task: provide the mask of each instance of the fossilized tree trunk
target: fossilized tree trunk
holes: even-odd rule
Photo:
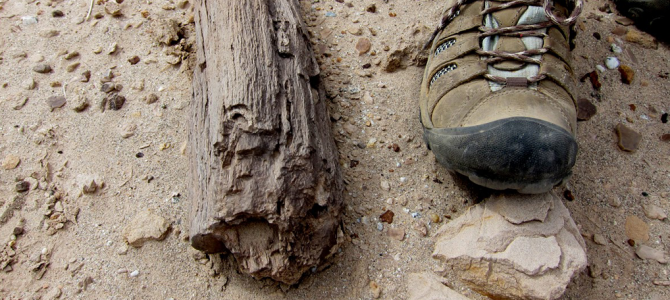
[[[267,277],[290,284],[297,282],[305,271],[320,264],[336,247],[342,206],[342,185],[336,148],[332,137],[317,65],[312,52],[297,0],[247,0],[225,1],[201,0],[196,2],[197,64],[193,80],[194,100],[190,126],[192,208],[190,237],[192,246],[207,253],[231,253],[236,259],[241,270],[258,278]]]

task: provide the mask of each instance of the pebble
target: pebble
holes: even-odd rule
[[[577,119],[581,121],[586,121],[591,119],[597,112],[597,107],[593,104],[589,100],[584,98],[580,98],[579,100],[578,98],[577,109]]]
[[[393,239],[400,241],[403,241],[405,237],[405,230],[401,228],[389,228],[387,232],[387,235]]]
[[[596,244],[601,245],[605,245],[607,244],[607,240],[606,239],[603,235],[597,233],[593,235],[593,240]]]
[[[617,134],[618,138],[618,145],[620,149],[624,151],[631,152],[637,150],[640,144],[642,137],[639,133],[629,128],[621,123],[616,126],[615,130]]]
[[[668,263],[668,260],[663,250],[659,250],[645,245],[641,245],[636,249],[635,253],[638,257],[645,260],[650,260],[648,259],[654,260],[662,264],[664,264]]]
[[[122,12],[120,4],[114,1],[109,1],[105,4],[104,8],[105,12],[113,17],[119,17],[123,15]]]
[[[605,66],[609,69],[611,70],[616,69],[619,67],[620,63],[617,57],[607,57],[605,60]]]
[[[74,72],[80,65],[80,63],[79,62],[75,62],[71,64],[70,63],[67,67],[66,65],[66,71],[69,72]]]
[[[358,131],[358,128],[355,126],[351,124],[347,123],[346,122],[343,126],[344,131],[351,135],[352,134],[357,131]]]
[[[26,181],[21,181],[15,184],[15,191],[19,193],[22,193],[28,191],[30,188],[30,183]]]
[[[390,185],[388,181],[382,180],[380,183],[380,187],[385,191],[389,191],[390,189]]]
[[[600,65],[596,65],[595,67],[600,73],[601,71],[601,73],[606,71],[606,68],[604,66]]]
[[[430,216],[431,222],[434,223],[440,223],[441,219],[439,215],[435,213],[432,213]]]
[[[53,287],[46,293],[42,299],[45,300],[53,300],[58,299],[61,297],[62,293],[61,289],[58,287]]]
[[[670,134],[663,134],[662,136],[661,134],[660,140],[664,142],[670,142]]]
[[[362,55],[370,51],[371,47],[371,43],[369,39],[367,38],[360,38],[357,43],[355,47],[359,54],[360,55]]]
[[[380,215],[380,217],[379,217],[382,222],[385,222],[389,224],[393,223],[394,214],[391,210],[387,210],[387,211]]]
[[[1,164],[2,168],[5,170],[9,170],[14,169],[18,166],[21,161],[19,157],[15,155],[11,154],[8,154],[3,160]]]
[[[159,100],[158,96],[152,93],[148,95],[144,97],[144,99],[147,104],[152,104],[158,101]]]
[[[34,16],[22,16],[21,18],[23,25],[33,25],[38,23],[38,19]]]
[[[28,78],[28,79],[23,82],[22,82],[21,86],[26,90],[33,90],[35,89],[37,84],[33,78]]]
[[[164,218],[154,214],[147,210],[138,213],[126,226],[123,230],[124,239],[133,247],[141,247],[146,242],[150,240],[155,240],[159,241],[164,239],[170,227],[169,222]]]
[[[120,110],[123,106],[126,100],[127,99],[123,96],[116,94],[112,94],[105,98],[108,105],[109,109],[114,110]]]
[[[46,73],[50,73],[52,70],[51,66],[50,66],[47,64],[40,64],[35,66],[34,66],[32,70],[35,72],[44,74]]]
[[[358,36],[362,35],[363,32],[361,27],[359,26],[350,26],[347,28],[347,32],[353,35]]]
[[[128,59],[128,62],[132,65],[134,65],[141,61],[140,60],[139,56],[132,56],[132,57]]]
[[[80,56],[80,53],[78,51],[74,51],[69,53],[63,58],[66,60],[70,60],[72,59]]]
[[[325,13],[325,16],[328,17],[335,17],[337,16],[335,12],[334,12],[329,11]]]
[[[136,270],[132,271],[129,275],[129,277],[135,277],[139,276],[140,273],[139,270]]]
[[[379,231],[383,231],[384,227],[384,225],[380,222],[378,222],[376,226],[377,230]]]
[[[619,46],[613,43],[612,45],[611,43],[611,50],[614,54],[615,53],[619,54],[623,52],[622,48]]]
[[[24,107],[27,103],[29,99],[27,96],[26,96],[20,95],[22,96],[17,96],[13,104],[14,104],[13,107],[14,110],[19,110]]]
[[[641,219],[634,215],[631,215],[626,218],[625,227],[625,233],[627,237],[635,241],[641,242],[645,242],[649,240],[649,226]]]
[[[52,17],[59,18],[64,16],[64,13],[60,10],[55,10],[53,11],[52,12]]]
[[[81,95],[76,95],[75,98],[72,109],[76,112],[81,112],[86,110],[90,105],[89,100],[85,97]]]
[[[47,100],[47,102],[51,110],[52,111],[56,109],[56,108],[60,108],[64,106],[66,103],[66,98],[62,96],[50,96]]]
[[[635,73],[633,69],[630,67],[626,65],[620,65],[618,68],[619,73],[620,71],[621,77],[621,81],[625,84],[630,84],[633,82]]]
[[[667,218],[667,214],[663,211],[663,209],[655,205],[651,204],[646,204],[648,205],[643,205],[643,209],[646,216],[650,219],[652,219],[663,220]]]

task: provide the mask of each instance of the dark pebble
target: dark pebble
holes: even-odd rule
[[[642,194],[641,192],[642,196],[647,197],[650,195],[646,192],[642,192]]]
[[[599,76],[596,70],[586,74],[579,80],[583,82],[587,80],[585,79],[589,79],[594,89],[598,90],[600,89],[602,85],[599,80]]]
[[[670,142],[670,134],[663,134],[660,138],[661,141],[666,142]]]
[[[144,157],[144,154],[141,152],[137,152],[135,156],[138,158],[140,158]]]
[[[574,201],[575,198],[574,197],[573,192],[572,194],[571,190],[565,190],[564,193],[564,198],[569,201]]]
[[[138,56],[134,56],[130,58],[129,57],[128,62],[132,65],[134,65],[138,63],[139,61],[140,63],[140,58]]]
[[[577,119],[581,121],[586,121],[588,120],[597,113],[597,107],[589,101],[590,100],[583,98],[579,98],[577,104]]]
[[[639,133],[630,128],[629,128],[624,125],[620,123],[616,126],[615,130],[617,134],[619,140],[618,145],[620,149],[624,151],[631,152],[637,150],[640,144],[642,137]]]
[[[351,160],[349,165],[351,169],[352,168],[353,168],[359,165],[359,161],[355,160]]]
[[[24,232],[24,228],[20,227],[15,227],[13,230],[13,235],[18,236],[23,234]]]
[[[22,193],[28,191],[30,188],[30,183],[26,181],[20,181],[22,182],[18,182],[15,187],[16,192]]]
[[[628,239],[627,242],[631,247],[634,247],[635,245],[635,240],[631,239]]]
[[[52,13],[52,16],[57,18],[65,16],[64,15],[64,13],[62,11],[58,10],[54,10]]]
[[[664,123],[664,124],[668,122],[668,113],[664,113],[661,117],[661,122]]]
[[[369,63],[367,63],[362,66],[363,69],[367,69],[371,67],[371,64]]]
[[[111,94],[107,97],[106,101],[108,104],[109,109],[114,110],[120,110],[123,106],[126,100],[126,98],[117,94]]]
[[[101,91],[105,93],[109,93],[115,91],[115,86],[113,83],[109,82],[102,84],[100,91]]]
[[[399,145],[398,145],[394,143],[393,145],[392,143],[392,150],[395,152],[399,152],[400,150],[400,149]]]
[[[597,32],[594,32],[593,35],[594,38],[598,40],[601,40],[601,34]]]
[[[63,107],[66,103],[66,98],[62,96],[52,96],[47,99],[47,102],[52,111],[57,108]]]

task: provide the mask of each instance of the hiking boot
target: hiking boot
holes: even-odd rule
[[[496,190],[512,189],[524,193],[539,193],[546,192],[569,176],[577,154],[576,131],[576,103],[574,93],[575,78],[571,66],[571,55],[569,46],[570,26],[581,11],[582,4],[579,0],[570,8],[565,2],[557,1],[551,8],[548,0],[485,1],[467,0],[449,0],[454,6],[446,11],[441,23],[429,41],[430,52],[421,87],[420,108],[425,141],[440,163],[449,169],[467,176],[475,183]]]
[[[634,21],[636,26],[646,31],[660,39],[666,42],[670,42],[670,32],[667,30],[670,26],[670,0],[615,0],[616,6],[620,13]]]

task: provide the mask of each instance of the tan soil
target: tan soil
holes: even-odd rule
[[[368,299],[373,297],[372,280],[381,288],[381,299],[403,299],[407,296],[405,281],[409,273],[442,269],[431,257],[432,240],[416,231],[421,222],[427,224],[429,237],[449,217],[454,218],[488,194],[441,168],[423,144],[418,119],[418,89],[423,69],[413,64],[417,49],[438,21],[444,1],[349,1],[354,7],[333,0],[301,1],[330,99],[329,106],[347,185],[345,223],[347,242],[328,268],[305,277],[299,285],[288,287],[266,280],[258,281],[236,272],[234,262],[226,257],[202,258],[187,243],[189,202],[187,182],[189,149],[182,153],[188,132],[191,74],[187,57],[193,41],[192,6],[170,1],[126,1],[121,5],[123,16],[114,18],[104,12],[104,1],[97,0],[90,20],[84,21],[89,1],[0,0],[0,160],[11,154],[21,158],[15,169],[0,168],[0,206],[14,201],[17,179],[39,184],[21,195],[12,216],[0,224],[0,239],[4,248],[20,220],[25,218],[24,233],[17,237],[12,272],[0,272],[0,299],[44,298],[56,288],[62,289],[61,299]],[[636,216],[649,225],[650,239],[642,244],[665,250],[670,244],[668,221],[651,220],[644,215],[642,204],[654,204],[668,211],[670,187],[670,144],[659,140],[660,135],[670,133],[670,125],[661,123],[661,114],[670,110],[668,77],[670,52],[665,44],[651,50],[612,34],[617,15],[598,11],[607,1],[589,1],[579,23],[574,58],[577,77],[592,71],[608,56],[616,56],[636,73],[631,85],[622,84],[618,70],[601,72],[600,101],[588,81],[579,85],[579,96],[591,100],[599,110],[589,121],[579,123],[580,154],[568,187],[576,200],[566,203],[586,239],[591,272],[586,271],[573,281],[563,299],[669,299],[668,287],[653,284],[669,280],[667,266],[637,259],[623,228],[628,216]],[[148,209],[170,221],[172,229],[164,240],[147,242],[143,247],[126,249],[122,231],[137,213]],[[121,110],[101,110],[101,80],[109,68],[115,75],[111,82],[124,86],[119,93],[127,99]],[[620,122],[643,135],[639,150],[630,154],[619,150],[614,129]],[[406,49],[399,62],[408,66],[391,73],[383,71],[389,52]],[[52,193],[59,196],[64,217],[53,211],[45,218],[46,204]],[[92,194],[81,194],[81,184],[87,176],[105,187]],[[395,212],[394,222],[378,232],[379,216],[387,210]],[[183,30],[181,44],[170,46],[161,43],[176,30]],[[360,56],[355,48],[361,37],[370,39],[371,51]],[[483,298],[460,286],[452,274],[447,276],[454,288],[473,299]],[[52,96],[66,96],[66,105],[52,110],[47,99]],[[387,235],[390,227],[406,230],[402,242]],[[42,75],[32,70],[38,64],[49,64],[54,71]],[[85,97],[92,106],[80,113],[72,109]],[[610,53],[610,37],[625,50],[622,54]],[[25,25],[22,16],[37,16],[38,24]],[[158,102],[149,105],[142,99],[153,93],[158,96]],[[606,245],[594,244],[592,234],[605,236]],[[82,72],[91,71],[90,83],[79,82]],[[376,3],[376,13],[365,12],[366,5]],[[65,69],[74,62],[81,63],[73,73]],[[65,61],[67,53],[78,51],[81,55]],[[127,59],[137,55],[141,61],[133,66]],[[63,11],[64,17],[51,17],[54,10]],[[32,77],[37,88],[25,89]],[[115,53],[107,54],[115,42],[119,46]],[[124,138],[131,127],[136,127],[132,136]],[[430,221],[439,215],[440,225]],[[373,139],[374,146],[361,149]],[[140,275],[128,276],[137,269]],[[23,96],[29,100],[21,107]]]

